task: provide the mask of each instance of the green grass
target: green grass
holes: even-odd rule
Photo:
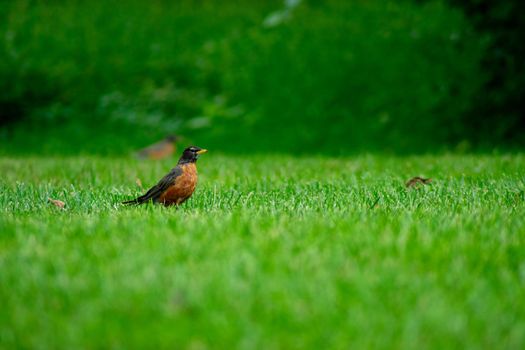
[[[117,203],[139,193],[135,179],[149,187],[170,168],[172,162],[142,163],[122,158],[0,158],[0,348],[78,349],[83,348],[192,348],[291,349],[295,348],[518,349],[525,347],[525,155],[477,156],[451,156],[395,158],[365,156],[353,158],[227,157],[211,153],[199,160],[200,182],[194,197],[178,210],[156,206],[124,207]],[[405,190],[403,182],[415,175],[431,176],[435,182],[419,190]],[[66,201],[66,210],[59,210],[45,202],[48,197]]]

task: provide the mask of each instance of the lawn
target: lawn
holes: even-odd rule
[[[156,206],[126,207],[118,203],[140,193],[137,177],[147,188],[169,170],[173,161],[139,163],[133,159],[85,157],[71,158],[0,158],[0,348],[71,349],[115,348],[224,349],[364,348],[399,349],[523,349],[525,345],[525,155],[385,157],[363,156],[350,158],[270,156],[232,157],[210,153],[199,160],[200,183],[194,196],[179,209]],[[408,191],[403,183],[416,174],[433,178],[432,184]],[[65,201],[64,210],[47,203],[47,197]]]

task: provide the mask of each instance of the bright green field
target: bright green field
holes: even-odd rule
[[[139,193],[136,177],[147,187],[169,170],[173,162],[141,163],[126,158],[0,158],[0,348],[73,349],[115,348],[224,349],[362,348],[403,349],[523,349],[525,345],[525,155],[391,158],[368,156],[354,158],[228,157],[210,153],[199,160],[200,182],[194,197],[178,210],[156,206],[124,207],[117,203]],[[403,183],[415,174],[433,177],[434,183],[419,190],[405,190]],[[65,211],[46,203],[48,196],[67,202]]]

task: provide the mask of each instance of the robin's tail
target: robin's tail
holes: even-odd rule
[[[138,198],[131,200],[122,202],[120,203],[127,205],[139,204],[141,203]]]
[[[147,194],[142,196],[141,196],[134,199],[122,202],[122,204],[131,205],[137,205],[145,203],[151,200],[151,197]]]
[[[145,194],[141,196],[131,200],[122,202],[122,204],[131,205],[136,205],[143,204],[150,201],[155,201],[154,196],[155,192],[151,190]]]

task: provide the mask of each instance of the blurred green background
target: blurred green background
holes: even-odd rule
[[[221,152],[346,154],[362,152],[417,153],[451,151],[483,151],[495,149],[519,149],[525,145],[524,90],[524,2],[515,0],[502,2],[477,0],[463,1],[371,0],[203,1],[0,1],[0,152],[4,154],[90,154],[119,155],[175,132],[200,145]]]

